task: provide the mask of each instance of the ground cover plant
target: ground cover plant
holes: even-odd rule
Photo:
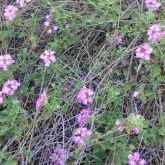
[[[73,0],[1,0],[0,5],[0,126],[0,164],[5,165],[117,165],[161,165],[165,164],[165,87],[165,1],[151,0]]]

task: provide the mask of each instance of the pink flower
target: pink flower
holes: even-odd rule
[[[137,97],[137,96],[139,93],[140,92],[136,91],[133,93],[133,97]]]
[[[16,11],[19,9],[17,7],[10,5],[6,7],[5,10],[4,15],[6,18],[7,19],[11,21],[13,21],[16,16]]]
[[[43,107],[47,98],[46,91],[45,91],[41,94],[40,98],[36,101],[36,109]]]
[[[49,34],[53,33],[52,32],[52,29],[48,29],[47,32]]]
[[[12,58],[10,54],[4,54],[6,55],[1,55],[0,58],[0,68],[1,68],[5,71],[9,70],[8,69],[8,66],[13,64],[15,62]]]
[[[91,135],[91,131],[86,128],[78,128],[74,133],[74,142],[79,145],[81,146],[82,144],[83,146],[87,144],[86,143],[84,139],[82,138],[89,138]]]
[[[94,98],[93,100],[94,92],[92,89],[89,89],[85,86],[82,88],[81,89],[78,93],[77,96],[78,102],[80,102],[81,104],[81,102],[85,105],[87,105],[93,102]]]
[[[139,132],[139,128],[137,126],[131,130],[134,132],[136,133],[134,134],[138,134]]]
[[[91,117],[90,114],[91,114],[91,110],[89,109],[83,109],[77,117],[77,121],[79,125],[79,126],[83,126],[86,122],[86,119]]]
[[[47,21],[43,23],[45,24],[44,25],[48,27],[50,24],[50,23],[51,22]]]
[[[149,35],[148,40],[154,43],[161,38],[163,38],[161,37],[165,34],[162,32],[162,28],[157,24],[152,25],[150,26],[148,31],[147,32],[148,37]]]
[[[15,91],[16,89],[17,91],[17,89],[20,85],[20,83],[15,80],[7,80],[3,86],[2,89],[2,93],[8,95],[13,95]]]
[[[146,5],[146,8],[149,10],[153,9],[153,11],[158,11],[159,9],[162,5],[161,3],[156,0],[147,0],[145,1]]]
[[[51,65],[50,64],[51,62],[55,62],[56,60],[55,55],[54,57],[54,53],[57,53],[54,51],[48,50],[44,50],[46,51],[40,55],[40,57],[44,62],[46,67],[47,65],[47,67]]]
[[[142,159],[140,159],[140,154],[137,152],[133,153],[135,154],[129,154],[128,157],[129,161],[129,165],[138,165],[136,164],[141,165],[145,165],[146,164],[146,160]]]
[[[136,57],[139,58],[143,59],[147,61],[151,60],[150,59],[150,54],[151,54],[153,50],[150,45],[149,43],[146,43],[141,45],[136,49],[135,53],[136,51]]]
[[[0,91],[0,104],[2,104],[4,100],[3,99],[3,93],[4,92]]]
[[[116,120],[115,123],[119,132],[123,132],[124,129],[122,127],[122,122],[121,124],[120,120]]]
[[[56,147],[53,151],[52,155],[48,158],[53,162],[58,163],[58,165],[65,165],[66,162],[69,157],[69,155],[67,149],[62,149],[58,147]]]
[[[56,31],[60,28],[57,26],[53,26],[53,30]]]
[[[117,44],[119,44],[123,42],[122,36],[119,36],[117,40]]]

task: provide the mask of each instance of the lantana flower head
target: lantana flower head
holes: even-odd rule
[[[140,156],[141,155],[137,152],[136,152],[132,154],[130,154],[128,155],[129,163],[129,165],[145,165],[146,164],[146,160],[145,159],[141,159]]]
[[[1,68],[5,71],[9,70],[8,69],[8,66],[13,64],[15,62],[12,58],[10,54],[6,54],[4,55],[0,55],[0,68]]]
[[[93,100],[94,92],[92,89],[89,89],[85,86],[81,88],[77,95],[78,102],[83,103],[85,105],[87,105],[93,102],[94,98]]]
[[[40,97],[36,102],[36,109],[43,107],[47,98],[46,91],[44,91],[43,94],[42,92]]]
[[[16,12],[18,9],[18,8],[12,5],[10,5],[6,7],[5,10],[4,15],[6,18],[7,19],[11,21],[13,21],[16,16]]]
[[[85,128],[78,128],[74,133],[74,142],[79,145],[82,146],[86,145],[86,143],[84,139],[82,138],[89,138],[91,135],[91,131],[84,127]]]
[[[135,52],[136,52],[136,57],[139,58],[143,59],[147,61],[151,60],[150,59],[150,56],[153,50],[149,43],[145,43],[139,46],[138,47]]]
[[[9,95],[13,95],[15,91],[16,89],[17,91],[17,89],[20,85],[20,83],[15,80],[7,80],[3,86],[2,89],[3,94]]]
[[[59,165],[65,165],[67,160],[69,157],[69,155],[67,149],[61,149],[60,147],[56,147],[53,151],[52,155],[49,157],[51,161],[57,163]]]
[[[150,26],[148,32],[147,30],[148,40],[154,43],[161,38],[162,38],[162,37],[164,34],[161,27],[159,26],[161,25],[155,24]]]
[[[47,65],[47,67],[51,65],[50,64],[51,62],[55,62],[56,60],[55,55],[54,57],[54,53],[57,53],[54,51],[48,50],[44,50],[46,51],[40,55],[40,57],[44,62],[46,67]]]
[[[86,122],[86,119],[91,117],[91,110],[89,109],[83,109],[79,114],[77,117],[77,121],[79,125],[79,126],[83,126]]]
[[[146,7],[149,11],[150,10],[152,9],[154,11],[158,11],[162,5],[159,1],[155,0],[147,0],[145,1]]]

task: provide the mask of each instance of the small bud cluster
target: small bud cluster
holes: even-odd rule
[[[44,26],[49,27],[50,26],[50,22],[51,22],[53,18],[52,15],[51,16],[50,14],[46,16],[46,21],[44,22]],[[53,27],[48,29],[47,32],[49,34],[53,33],[51,32],[55,32],[60,28],[57,26],[53,26]]]
[[[24,5],[24,3],[35,2],[37,1],[35,0],[16,0],[16,3],[20,5],[20,7],[23,7]]]
[[[4,15],[6,18],[7,19],[11,21],[13,21],[16,16],[16,12],[18,9],[18,8],[12,5],[10,5],[6,7],[5,10]]]
[[[44,106],[45,102],[47,98],[46,91],[45,91],[41,94],[40,98],[36,101],[36,109],[37,109]]]
[[[15,62],[12,58],[10,54],[4,54],[6,55],[1,55],[0,58],[0,68],[1,68],[5,71],[9,70],[8,69],[8,66],[13,64]]]
[[[94,98],[93,100],[94,92],[92,89],[89,89],[85,86],[81,88],[81,89],[77,95],[78,102],[80,102],[81,104],[81,102],[85,105],[87,105],[93,102]]]
[[[50,64],[51,62],[55,62],[56,60],[55,55],[54,57],[54,53],[57,53],[54,51],[48,50],[44,50],[46,51],[40,55],[40,57],[44,62],[46,67],[47,65],[47,67],[51,65]]]
[[[60,147],[56,147],[53,151],[52,155],[49,157],[51,161],[59,165],[65,165],[66,160],[70,157],[69,156],[67,149],[61,149]]]
[[[150,56],[153,50],[149,43],[145,43],[139,46],[138,47],[136,50],[136,57],[139,58],[143,59],[147,61],[151,60],[150,59]]]
[[[74,142],[79,145],[81,146],[85,146],[86,144],[85,140],[82,138],[89,138],[91,134],[91,131],[86,128],[78,128],[74,133]]]
[[[128,155],[129,163],[129,165],[145,165],[146,164],[146,160],[145,159],[141,159],[140,156],[141,155],[137,152],[136,152],[132,154],[130,154]]]
[[[118,44],[123,43],[123,41],[122,36],[117,36],[114,34],[110,34],[110,37],[114,37],[112,38],[116,39],[116,43]],[[109,45],[111,42],[111,40],[110,39],[106,39],[107,44]],[[106,37],[109,38],[109,36]]]
[[[145,1],[146,7],[148,10],[152,9],[154,11],[158,11],[162,5],[161,3],[156,0],[147,0]]]
[[[162,28],[157,24],[152,25],[150,26],[148,31],[147,32],[148,37],[149,35],[148,40],[154,43],[161,38],[163,38],[161,37],[165,34],[162,32]]]
[[[92,117],[90,116],[91,114],[91,110],[89,109],[83,109],[79,114],[77,117],[77,121],[80,127],[81,126],[82,126],[86,123],[86,119]]]

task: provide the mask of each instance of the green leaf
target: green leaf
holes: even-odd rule
[[[159,134],[163,136],[165,135],[165,128],[163,127],[162,126],[159,130]]]
[[[161,74],[161,70],[160,66],[156,66],[153,71],[153,77],[155,77]]]
[[[8,160],[3,164],[6,165],[17,165],[17,162],[12,160]]]

